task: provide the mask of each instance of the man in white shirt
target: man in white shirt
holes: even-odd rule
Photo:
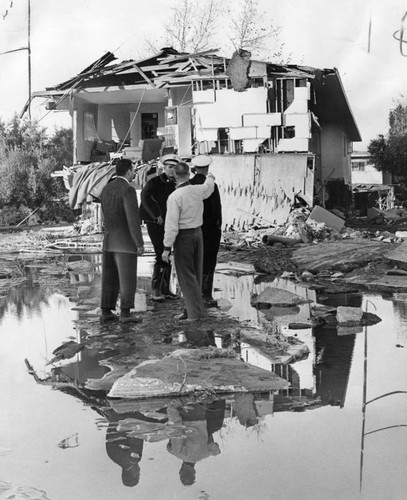
[[[203,200],[209,197],[214,190],[214,175],[209,172],[203,185],[191,185],[189,181],[189,165],[181,162],[173,168],[177,186],[176,190],[170,195],[167,201],[167,211],[165,225],[163,261],[168,262],[172,246],[174,251],[174,260],[178,279],[185,302],[187,321],[196,321],[205,318],[207,314],[204,305],[201,293],[203,256],[203,240],[201,227],[203,223]]]

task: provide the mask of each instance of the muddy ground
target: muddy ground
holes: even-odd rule
[[[78,327],[83,333],[81,343],[70,342],[54,352],[55,358],[49,362],[55,364],[60,360],[72,357],[81,349],[103,352],[105,358],[101,363],[110,369],[103,379],[84,381],[84,387],[93,391],[110,391],[115,382],[142,362],[160,359],[181,349],[202,349],[202,359],[229,358],[239,359],[240,339],[253,337],[271,358],[291,361],[307,354],[296,339],[263,326],[261,331],[227,316],[221,308],[210,308],[208,320],[201,324],[188,326],[175,320],[174,316],[183,310],[183,299],[156,304],[150,301],[148,293],[144,296],[146,308],[140,314],[141,322],[136,325],[99,324],[100,273],[89,283],[73,280],[71,276],[95,272],[93,265],[72,251],[57,251],[44,244],[49,237],[43,229],[0,233],[0,308],[4,310],[13,290],[30,281],[26,269],[41,268],[34,278],[34,284],[70,297],[74,309],[79,311]],[[384,293],[407,292],[407,245],[376,237],[344,239],[291,246],[249,244],[221,249],[217,262],[252,266],[257,279],[269,281],[278,276],[304,283],[305,286],[327,290],[331,293],[359,290],[379,290]],[[57,367],[48,380],[38,380],[36,382],[69,385],[71,381],[63,380]],[[212,375],[210,391],[227,386],[227,381]],[[100,241],[101,235],[79,237],[79,241]],[[186,374],[181,371],[178,386],[184,388]],[[138,285],[148,290],[148,278],[141,278]],[[27,367],[36,378],[35,368],[27,362]],[[245,380],[241,380],[238,390],[245,389]],[[216,337],[221,348],[214,349]],[[183,364],[186,357],[185,350],[181,357]]]

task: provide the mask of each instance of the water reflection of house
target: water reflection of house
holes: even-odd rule
[[[315,376],[315,386],[316,392],[321,399],[322,404],[327,405],[337,405],[341,407],[345,406],[346,395],[355,342],[355,335],[338,335],[336,328],[319,328],[315,333],[316,358],[314,370]]]
[[[274,403],[278,402],[276,408],[288,409],[294,398],[302,398],[310,403],[318,401],[323,405],[330,404],[344,406],[355,340],[355,334],[344,335],[335,327],[314,329],[310,328],[292,329],[295,323],[310,323],[310,304],[306,303],[298,307],[296,315],[284,315],[284,308],[280,308],[282,316],[269,317],[268,322],[275,325],[284,336],[295,336],[307,345],[310,355],[305,359],[291,363],[291,361],[276,363],[276,357],[270,357],[265,351],[253,346],[247,341],[241,344],[243,360],[261,368],[272,371],[291,383],[290,388],[274,396]],[[233,305],[229,312],[241,319],[250,318],[254,324],[260,325],[265,322],[264,313],[250,306],[250,298],[252,294],[259,294],[267,287],[274,287],[295,293],[304,299],[314,302],[321,301],[327,305],[360,307],[362,298],[360,293],[337,294],[324,292],[319,300],[316,292],[289,280],[279,279],[257,283],[252,275],[231,276],[219,273],[217,278],[222,297],[228,298]]]
[[[74,162],[83,163],[106,161],[118,154],[146,161],[164,152],[176,151],[182,157],[205,152],[213,155],[211,168],[215,174],[225,203],[224,225],[239,227],[252,222],[251,214],[269,216],[271,211],[278,224],[285,221],[295,196],[299,195],[311,206],[315,195],[320,203],[339,203],[350,198],[351,186],[350,154],[353,142],[361,139],[337,69],[319,69],[296,65],[280,65],[241,58],[236,52],[231,59],[219,56],[215,51],[196,54],[179,53],[171,48],[164,48],[160,53],[140,61],[130,60],[116,63],[114,55],[109,52],[71,79],[33,95],[47,99],[47,108],[51,110],[65,110],[71,113],[74,133]],[[86,201],[86,189],[81,195]]]
[[[247,268],[246,272],[228,264],[218,264],[214,281],[214,296],[216,299],[227,298],[232,304],[232,308],[227,312],[232,316],[240,320],[248,320],[256,324],[262,323],[264,313],[250,305],[252,295],[259,295],[266,287],[280,288],[296,294],[306,301],[315,301],[315,291],[305,287],[293,281],[283,279],[266,277],[260,281],[253,276],[253,268]],[[300,304],[295,321],[305,322],[310,319],[309,303],[304,304]],[[284,325],[291,321],[294,321],[291,317],[283,320],[276,316],[274,322],[276,326],[280,325]],[[287,314],[291,311],[287,310]]]
[[[82,387],[88,379],[100,379],[110,370],[106,367],[99,364],[100,361],[114,354],[114,351],[106,351],[102,354],[98,348],[94,349],[86,348],[77,353],[73,358],[61,361],[52,370],[54,376],[62,373],[66,377],[79,386]],[[79,344],[84,342],[88,335],[86,331],[77,328],[77,336],[76,340]]]
[[[397,340],[402,346],[407,347],[407,320],[406,322],[407,314],[407,297],[403,294],[400,295],[394,294],[393,299],[392,297],[394,316],[398,319],[397,323],[398,327],[397,332]]]
[[[355,334],[350,330],[351,334],[343,334],[338,327],[322,327],[314,330],[316,356],[314,370],[316,386],[316,391],[321,399],[323,404],[337,405],[343,407],[345,403],[349,377],[353,356],[355,341]],[[339,306],[361,307],[362,301],[362,294],[358,292],[348,293],[326,293],[326,290],[320,300],[326,305],[338,307]]]

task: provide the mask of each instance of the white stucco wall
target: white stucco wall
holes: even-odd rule
[[[112,120],[114,120],[115,129],[120,139],[124,140],[130,124],[130,117],[128,105],[98,105],[97,127],[101,140],[112,141]]]
[[[74,128],[74,161],[76,162],[89,161],[90,155],[91,150],[93,145],[93,141],[84,140],[84,112],[90,112],[94,114],[95,120],[97,120],[97,106],[92,104],[86,103],[80,99],[76,99],[75,104],[74,115],[76,118],[76,125]]]

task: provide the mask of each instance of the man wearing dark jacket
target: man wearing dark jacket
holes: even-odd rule
[[[219,250],[222,232],[221,228],[222,224],[222,212],[221,201],[218,187],[215,182],[215,188],[213,192],[204,202],[203,222],[202,229],[204,249],[203,262],[202,293],[204,303],[209,306],[216,305],[216,301],[212,298],[212,292],[215,269],[217,261],[217,255]],[[210,156],[206,155],[197,155],[191,159],[191,164],[196,174],[190,180],[191,185],[204,184],[211,160]]]
[[[162,260],[164,233],[164,226],[167,209],[166,205],[168,197],[175,189],[175,182],[173,168],[182,160],[174,154],[169,154],[162,157],[160,161],[164,169],[163,173],[149,180],[141,192],[141,201],[140,214],[142,219],[146,224],[148,233],[156,254],[152,282],[152,301],[162,302],[166,298],[174,298],[177,296],[170,291],[171,265]]]
[[[106,185],[101,194],[101,203],[104,220],[104,227],[101,304],[102,314],[101,320],[105,321],[118,318],[112,312],[116,307],[117,300],[120,293],[120,321],[125,323],[139,321],[138,317],[130,313],[130,309],[134,307],[134,300],[137,282],[137,257],[144,254],[144,244],[142,235],[136,191],[130,184],[134,177],[133,165],[130,159],[120,159],[116,165],[116,171],[117,177]]]

